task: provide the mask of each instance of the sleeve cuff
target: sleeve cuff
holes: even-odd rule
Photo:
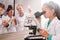
[[[52,40],[52,35],[50,34],[49,33],[48,40]]]

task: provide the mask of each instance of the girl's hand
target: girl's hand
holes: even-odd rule
[[[48,38],[48,34],[49,35],[44,29],[40,29],[39,32],[41,35],[47,38]]]
[[[18,20],[14,19],[13,20],[15,24],[16,25],[17,25],[17,21]]]
[[[10,25],[4,20],[2,23],[2,24],[4,27],[8,27]]]

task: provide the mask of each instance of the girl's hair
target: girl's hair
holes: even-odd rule
[[[1,3],[0,2],[0,7],[4,9],[5,9],[5,5]]]
[[[55,14],[60,21],[60,6],[52,1],[49,2],[44,4],[45,5],[50,9],[54,9],[55,10]]]
[[[7,12],[8,12],[13,9],[12,6],[13,5],[8,5]]]

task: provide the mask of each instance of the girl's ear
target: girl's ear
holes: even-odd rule
[[[52,9],[52,12],[55,13],[55,11],[56,10]]]
[[[55,11],[54,9],[51,10],[53,14],[54,15],[56,16]]]

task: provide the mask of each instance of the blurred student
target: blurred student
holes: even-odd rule
[[[60,40],[60,30],[59,32],[60,28],[60,9],[59,5],[51,1],[49,2],[44,4],[42,8],[43,12],[44,11],[46,12],[44,14],[45,18],[49,18],[49,21],[45,23],[44,27],[46,27],[46,30],[42,29],[40,29],[39,33],[43,36],[47,38],[47,40]]]
[[[7,31],[5,27],[4,29],[2,22],[3,24],[2,19],[3,15],[5,11],[5,5],[2,3],[0,3],[0,34],[8,32]]]
[[[3,22],[4,26],[7,30],[7,32],[16,32],[16,24],[17,26],[16,18],[13,16],[14,12],[12,5],[8,5],[8,7],[6,11],[7,15],[3,17]]]
[[[19,14],[17,16],[15,15],[17,19],[17,24],[18,24],[17,28],[16,28],[18,32],[22,31],[24,28],[24,23],[26,16],[25,12],[24,14],[23,6],[20,4],[18,4],[16,8],[18,12],[17,14]]]

